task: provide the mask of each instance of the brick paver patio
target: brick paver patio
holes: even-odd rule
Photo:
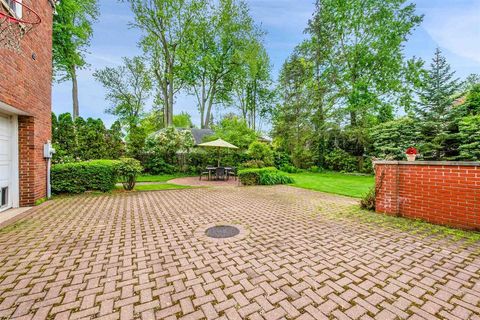
[[[351,199],[283,186],[273,187],[209,188],[110,195],[96,195],[62,198],[42,204],[16,224],[0,231],[0,319],[77,319],[81,318],[124,319],[326,319],[423,319],[480,319],[480,260],[478,244],[466,246],[447,240],[439,241],[354,220],[328,218],[324,213],[343,212],[355,204]],[[201,233],[202,227],[224,222],[243,226],[243,235],[232,241],[210,241]]]

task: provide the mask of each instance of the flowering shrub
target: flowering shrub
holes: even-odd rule
[[[414,147],[409,147],[408,149],[407,147],[406,154],[412,155],[414,155],[418,154],[418,152],[416,148]]]

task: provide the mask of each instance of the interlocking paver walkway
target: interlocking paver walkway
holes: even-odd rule
[[[16,224],[0,231],[0,318],[9,319],[218,319],[394,319],[399,318],[422,319],[480,319],[480,269],[479,244],[466,246],[447,240],[439,241],[386,227],[376,226],[353,219],[331,219],[323,213],[349,211],[355,200],[289,187],[210,188],[108,195],[96,195],[60,198],[32,209],[31,214]],[[197,233],[200,227],[222,222],[244,226],[244,237],[231,242],[209,241]]]

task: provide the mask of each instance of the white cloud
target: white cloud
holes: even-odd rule
[[[447,8],[430,8],[425,17],[424,27],[431,37],[435,41],[442,47],[464,58],[480,63],[480,1],[470,6],[454,6]]]

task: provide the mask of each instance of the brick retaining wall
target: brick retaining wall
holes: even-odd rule
[[[468,229],[480,230],[480,162],[474,162],[416,161],[412,162],[402,161],[376,161],[375,166],[377,195],[376,196],[376,211],[387,214],[419,219],[433,223]]]

